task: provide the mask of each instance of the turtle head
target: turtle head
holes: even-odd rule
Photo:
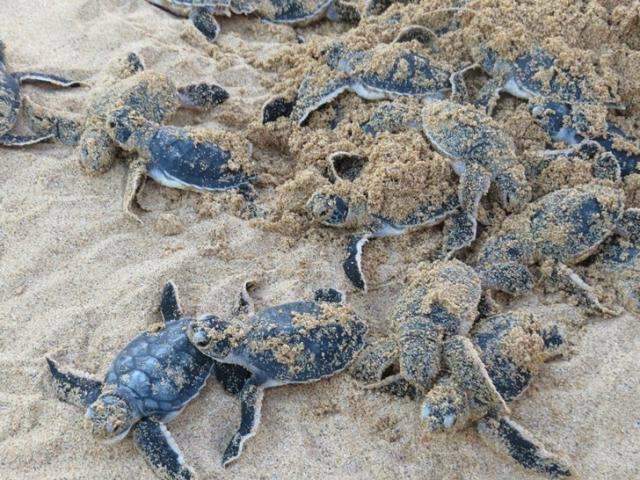
[[[243,335],[242,330],[239,325],[221,319],[213,315],[206,315],[193,320],[190,323],[187,330],[187,335],[192,344],[202,353],[216,360],[224,360],[231,352],[232,348],[236,345],[239,338]]]
[[[109,170],[115,161],[116,155],[116,150],[112,140],[104,129],[91,129],[84,130],[80,138],[79,159],[80,165],[85,172],[91,174],[100,174]]]
[[[468,416],[468,402],[465,394],[449,385],[438,384],[428,392],[422,405],[421,412],[421,420],[429,432],[433,433],[458,430],[466,427]]]
[[[499,196],[501,205],[509,212],[517,212],[523,209],[526,204],[531,200],[531,188],[525,176],[524,168],[519,164],[517,164],[495,176],[494,180]]]
[[[132,427],[141,417],[126,399],[116,393],[104,393],[97,398],[88,408],[86,414],[86,424],[96,438],[108,443],[115,443],[123,439]]]
[[[319,192],[315,192],[311,197],[306,204],[307,209],[316,220],[325,225],[338,227],[343,226],[347,222],[349,215],[349,205],[341,196]]]
[[[137,148],[141,130],[145,128],[148,121],[134,109],[128,106],[126,106],[113,110],[108,116],[106,122],[106,127],[110,136],[120,148],[129,151],[135,150]]]

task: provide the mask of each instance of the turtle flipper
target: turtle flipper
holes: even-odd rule
[[[295,104],[291,113],[291,118],[300,125],[303,124],[310,114],[324,105],[330,102],[347,90],[352,87],[353,81],[350,77],[338,78],[331,79],[327,81],[322,80],[320,85],[315,76],[307,76],[303,80],[300,86]]]
[[[479,267],[477,270],[481,278],[483,288],[487,289],[496,290],[510,294],[515,295],[530,291],[534,285],[533,276],[526,266],[517,262],[503,262],[499,263],[492,263],[488,265]]]
[[[373,235],[368,233],[366,234],[352,236],[347,246],[347,257],[343,263],[343,269],[346,276],[356,288],[366,291],[367,287],[362,268],[361,259],[362,261],[362,251],[364,246]]]
[[[95,401],[100,394],[103,383],[87,374],[83,375],[61,371],[56,362],[48,358],[46,358],[50,372],[53,378],[53,382],[58,398],[65,402],[82,408],[86,408]]]
[[[49,134],[25,136],[21,135],[12,135],[8,134],[4,135],[0,135],[0,145],[11,147],[18,147],[27,146],[47,141],[55,138],[54,134],[48,133]]]
[[[477,220],[464,211],[458,211],[448,218],[445,223],[445,236],[442,247],[443,252],[445,256],[449,256],[453,253],[463,248],[469,247],[476,237],[477,227]]]
[[[58,76],[40,72],[15,72],[11,74],[19,83],[44,83],[63,88],[79,87],[85,85],[83,82],[68,79]]]
[[[78,120],[71,118],[66,118],[58,115],[50,110],[35,103],[26,97],[22,98],[25,111],[31,130],[42,135],[53,135],[57,140],[66,145],[74,146],[79,143],[82,129],[82,125]]]
[[[170,480],[188,480],[195,479],[195,473],[185,462],[181,452],[170,433],[163,424],[149,418],[145,418],[135,424],[132,430],[134,442],[137,448],[142,454],[149,465],[159,478]]]
[[[640,208],[628,208],[623,214],[616,227],[616,233],[628,239],[635,244],[640,242]]]
[[[244,442],[255,434],[260,420],[260,414],[263,397],[264,388],[261,381],[254,376],[248,379],[239,395],[241,403],[241,422],[239,428],[227,446],[223,455],[222,464],[225,467],[239,457],[243,448]]]
[[[497,104],[503,90],[502,85],[502,81],[497,79],[490,79],[481,88],[477,98],[474,103],[474,105],[480,108],[489,115],[491,116]]]
[[[254,302],[249,292],[256,287],[256,282],[250,280],[244,282],[241,289],[233,309],[235,315],[254,315],[255,309]]]
[[[327,18],[334,22],[339,22],[351,24],[358,24],[361,18],[361,16],[357,5],[351,2],[342,0],[333,0],[329,6],[327,12]]]
[[[178,89],[178,93],[182,108],[208,109],[221,104],[229,98],[229,93],[223,88],[214,84],[201,83],[184,86]]]
[[[226,391],[233,395],[238,395],[242,390],[246,382],[251,376],[251,372],[238,365],[218,362],[216,362],[214,368],[214,373],[216,378],[221,384]]]
[[[175,285],[171,280],[165,284],[162,292],[160,309],[164,322],[180,319],[183,316],[178,297],[177,289]]]
[[[262,123],[264,124],[274,122],[281,117],[290,117],[296,102],[295,99],[291,101],[283,97],[276,97],[267,101],[262,108]]]
[[[316,302],[333,303],[341,304],[344,300],[344,294],[336,289],[330,288],[326,288],[324,289],[319,289],[314,292],[314,299]]]
[[[128,174],[125,185],[122,204],[122,208],[125,214],[134,219],[138,222],[142,223],[141,219],[136,214],[133,210],[133,206],[137,203],[136,197],[143,184],[147,174],[147,168],[143,161],[135,161],[130,164]]]
[[[209,42],[213,42],[217,39],[220,29],[218,22],[217,22],[213,13],[213,9],[206,7],[201,7],[199,8],[193,8],[190,13],[189,17],[193,25],[206,37]]]
[[[490,448],[499,453],[508,455],[526,469],[535,471],[546,475],[551,478],[565,478],[574,477],[575,473],[572,467],[568,462],[556,455],[546,450],[543,445],[539,442],[524,428],[509,418],[503,416],[498,418],[488,417],[478,422],[477,429],[481,437]]]

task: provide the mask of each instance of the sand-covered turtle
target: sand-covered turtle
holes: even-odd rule
[[[25,146],[56,138],[62,141],[66,138],[55,130],[40,132],[30,135],[23,135],[11,134],[18,120],[18,115],[23,102],[21,90],[21,83],[41,83],[63,88],[82,86],[81,82],[71,80],[58,76],[45,73],[28,71],[20,72],[11,72],[6,68],[5,47],[4,43],[0,40],[0,145],[9,146]]]
[[[501,402],[510,402],[520,397],[526,390],[544,362],[564,354],[566,347],[566,341],[560,327],[550,321],[560,314],[556,307],[539,307],[535,309],[523,309],[481,319],[474,326],[471,333],[471,339],[485,367],[491,384],[499,394],[502,400],[497,405],[486,395],[487,385],[478,382],[474,365],[470,365],[465,351],[461,349],[462,342],[451,341],[444,345],[444,356],[448,373],[440,378],[434,387],[426,395],[422,404],[421,415],[423,425],[431,432],[458,431],[475,422],[478,433],[488,446],[501,455],[510,457],[526,469],[540,473],[551,478],[567,478],[576,476],[572,465],[560,455],[551,452],[525,428],[509,416],[509,411],[504,409]]]
[[[326,17],[332,20],[356,23],[360,17],[358,10],[354,5],[342,0],[146,0],[150,3],[180,17],[189,18],[193,25],[212,43],[217,39],[220,28],[215,16],[248,15],[253,14],[269,22],[288,25],[301,26],[320,20]]]
[[[271,122],[282,116],[288,116],[298,124],[302,124],[313,111],[330,102],[346,91],[350,91],[365,99],[372,100],[391,99],[399,97],[430,98],[443,98],[450,93],[456,96],[464,96],[466,90],[462,78],[463,70],[454,72],[449,66],[423,55],[404,43],[380,44],[370,50],[351,50],[343,42],[335,42],[325,49],[320,65],[315,65],[303,79],[298,89],[296,98],[292,101],[281,97],[277,97],[267,102],[263,109],[263,123]]]
[[[222,365],[197,350],[187,338],[186,330],[191,318],[183,316],[175,286],[170,281],[163,289],[160,309],[164,323],[156,328],[138,335],[115,357],[102,381],[86,373],[64,372],[51,358],[47,360],[57,394],[62,401],[86,409],[86,424],[97,439],[110,443],[121,441],[131,431],[136,446],[159,478],[170,480],[187,480],[195,478],[194,472],[185,462],[181,452],[165,425],[179,414],[199,393],[213,372],[230,392],[238,394],[248,376],[248,372],[236,365]]]
[[[246,139],[235,133],[184,127],[164,126],[148,120],[131,106],[115,109],[107,118],[106,124],[109,135],[117,145],[125,151],[137,153],[137,157],[131,162],[123,199],[123,210],[137,219],[132,209],[137,194],[147,175],[164,186],[201,192],[249,188],[249,178],[240,167],[249,161],[253,147]]]
[[[342,304],[342,294],[332,289],[316,291],[314,300],[292,302],[268,308],[253,314],[249,296],[245,291],[243,297],[247,314],[225,320],[215,317],[209,317],[193,321],[188,328],[188,337],[201,352],[220,362],[241,366],[252,373],[239,395],[241,403],[241,425],[227,446],[222,461],[225,466],[240,456],[245,441],[256,433],[260,419],[260,413],[264,389],[289,384],[314,382],[336,374],[346,368],[365,344],[364,336],[367,329],[350,308]]]
[[[391,324],[392,332],[391,338],[368,347],[358,359],[351,371],[354,377],[367,383],[370,388],[384,388],[397,394],[414,396],[428,392],[445,369],[445,344],[455,338],[462,339],[460,345],[466,352],[469,364],[477,368],[475,375],[482,377],[487,375],[477,353],[466,337],[478,314],[477,308],[481,298],[481,285],[479,277],[472,268],[457,260],[437,261],[427,267],[422,266],[397,300],[393,311]],[[485,382],[488,387],[486,395],[493,396],[496,404],[500,403],[499,396],[489,382]]]
[[[531,290],[534,282],[529,266],[541,264],[543,272],[548,279],[563,288],[578,292],[590,307],[605,313],[616,313],[611,309],[601,305],[591,286],[587,284],[571,269],[571,265],[577,264],[594,254],[605,240],[615,234],[628,238],[637,238],[640,227],[640,209],[630,208],[625,211],[623,191],[604,185],[593,183],[558,190],[544,196],[532,203],[522,212],[507,218],[497,233],[487,239],[480,249],[476,268],[480,275],[484,287],[501,291],[512,295]]]
[[[613,105],[617,103],[608,90],[606,95],[598,95],[598,89],[585,78],[575,74],[568,68],[560,64],[552,54],[539,47],[533,47],[528,51],[521,54],[513,61],[500,57],[497,52],[489,48],[482,47],[477,50],[478,62],[481,67],[491,78],[482,88],[477,103],[484,108],[491,114],[502,92],[506,92],[515,97],[529,101],[536,98],[571,103],[598,103],[603,102]]]
[[[330,169],[335,180],[332,184],[322,187],[313,193],[307,202],[306,208],[315,220],[323,225],[335,228],[355,230],[347,245],[347,257],[343,263],[343,269],[347,277],[356,288],[366,290],[367,286],[362,267],[363,246],[371,239],[398,235],[434,226],[441,223],[459,210],[458,194],[450,179],[451,175],[444,159],[412,158],[405,162],[400,158],[395,162],[387,162],[377,167],[361,155],[344,152],[336,152],[329,157]]]
[[[604,164],[605,168],[599,170],[605,173],[615,170],[609,177],[623,178],[631,174],[640,173],[640,141],[626,134],[623,130],[609,122],[605,122],[604,130],[592,133],[592,125],[585,113],[581,111],[579,107],[566,103],[552,101],[541,100],[530,102],[529,109],[534,119],[546,132],[553,142],[563,142],[575,150],[590,148],[595,144],[599,150],[595,156],[597,166]],[[562,150],[547,152],[551,154],[561,155],[572,154]]]

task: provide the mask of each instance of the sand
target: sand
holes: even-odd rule
[[[368,322],[373,338],[386,334],[394,302],[418,258],[428,258],[441,238],[437,230],[374,242],[367,247],[369,294],[353,292],[340,272],[345,235],[310,223],[303,212],[306,191],[320,183],[312,160],[288,155],[275,134],[271,140],[254,125],[262,105],[279,86],[273,54],[297,51],[295,30],[241,18],[221,19],[222,33],[216,46],[208,45],[189,24],[140,1],[90,0],[6,0],[0,4],[0,36],[7,44],[8,63],[13,70],[38,69],[96,82],[107,61],[135,50],[150,69],[171,73],[179,85],[202,80],[218,82],[230,91],[231,99],[210,113],[180,113],[172,122],[253,134],[255,163],[264,169],[258,192],[271,211],[283,208],[263,223],[249,219],[239,195],[203,195],[167,189],[148,181],[140,197],[142,226],[123,216],[119,208],[127,164],[121,162],[104,175],[91,177],[81,173],[74,149],[51,142],[20,150],[0,149],[0,477],[6,480],[155,479],[129,439],[112,446],[98,444],[82,426],[82,412],[56,400],[43,357],[50,356],[65,365],[103,375],[114,355],[137,333],[157,322],[160,289],[169,278],[177,283],[186,312],[227,314],[244,280],[258,279],[257,307],[311,296],[316,288],[332,286],[347,291],[354,309]],[[225,470],[220,467],[221,453],[239,422],[239,403],[212,380],[197,399],[168,427],[200,478],[319,479],[535,479],[508,459],[499,458],[481,442],[472,428],[447,436],[429,436],[418,423],[419,403],[361,389],[345,374],[320,383],[269,390],[265,397],[260,428],[237,463]],[[511,407],[515,418],[553,449],[564,452],[585,479],[631,479],[640,477],[640,341],[637,318],[628,314],[612,319],[591,318],[582,323],[575,312],[575,325],[569,325],[573,353],[567,358],[544,365],[532,388]],[[610,20],[609,46],[627,42],[608,63],[621,80],[619,94],[635,106],[640,95],[637,80],[618,75],[639,63],[638,2],[587,2],[573,28],[565,29],[570,46],[580,32],[593,40],[583,57],[593,56]],[[507,98],[496,118],[508,124],[519,152],[545,142],[521,104]],[[53,92],[28,86],[24,91],[37,102],[55,109],[81,113],[90,88]],[[558,36],[574,10],[568,2],[544,1],[542,11],[558,13],[553,25],[537,30],[536,35]],[[347,29],[326,22],[299,30],[306,38],[327,38]],[[638,107],[633,107],[622,122],[638,135]],[[497,28],[495,18],[477,19],[482,36]],[[630,197],[638,201],[638,178],[628,180]],[[443,47],[455,50],[457,36]],[[532,295],[522,302],[534,304],[538,296]]]

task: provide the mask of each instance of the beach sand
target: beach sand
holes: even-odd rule
[[[120,162],[106,174],[94,177],[82,173],[74,149],[52,142],[21,149],[0,148],[0,477],[7,480],[155,479],[130,439],[114,445],[99,445],[82,426],[82,412],[56,399],[44,359],[49,355],[64,365],[102,375],[117,352],[138,333],[159,320],[158,304],[161,288],[168,279],[176,281],[186,312],[228,314],[244,280],[259,279],[256,301],[258,308],[311,296],[315,289],[330,286],[345,290],[374,337],[387,333],[390,311],[416,256],[433,248],[437,234],[428,232],[373,242],[366,250],[374,285],[368,294],[353,292],[340,270],[346,236],[318,226],[305,229],[297,237],[246,219],[237,195],[202,195],[163,188],[149,180],[140,196],[142,226],[125,217],[119,209],[127,164]],[[536,479],[509,460],[496,456],[471,428],[446,436],[429,436],[419,423],[419,403],[362,389],[346,374],[316,383],[267,390],[258,434],[248,442],[241,458],[226,470],[220,466],[221,453],[239,422],[239,403],[213,380],[168,428],[201,479],[505,479]],[[260,61],[296,41],[293,28],[264,25],[254,18],[221,18],[222,33],[216,45],[208,45],[188,23],[141,1],[90,0],[6,0],[0,4],[0,38],[7,44],[7,63],[12,70],[43,70],[94,83],[109,60],[136,51],[149,69],[170,73],[178,84],[207,80],[219,83],[231,92],[230,100],[209,113],[182,112],[171,122],[242,131],[255,121],[278,81],[274,72],[264,70]],[[564,452],[584,479],[640,479],[640,342],[638,318],[627,314],[611,319],[590,318],[569,328],[573,348],[568,358],[548,363],[523,397],[511,405],[514,417],[553,450]],[[81,113],[91,88],[56,91],[28,86],[24,92],[39,103],[55,109]],[[257,145],[255,162],[296,163],[279,157],[276,149]],[[303,29],[306,35],[334,36],[347,28],[326,23]],[[277,180],[261,186],[259,196],[273,205]],[[637,107],[627,119],[637,135],[640,121]],[[628,44],[639,49],[638,34]],[[638,93],[628,87],[627,99]]]

